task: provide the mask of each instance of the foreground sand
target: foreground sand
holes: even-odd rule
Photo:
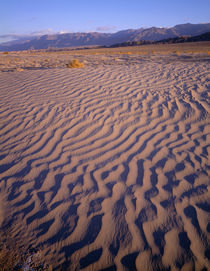
[[[27,266],[30,256],[35,254],[45,269],[72,270],[208,270],[209,266],[210,217],[209,168],[210,133],[209,116],[209,79],[210,63],[208,57],[188,58],[169,55],[164,57],[155,56],[147,57],[126,54],[119,56],[78,56],[86,64],[84,69],[69,69],[65,67],[66,58],[58,64],[45,69],[37,64],[36,69],[29,68],[27,56],[20,58],[25,64],[24,69],[14,69],[11,61],[4,65],[0,74],[0,207],[1,268],[8,266],[23,268]],[[35,60],[42,61],[47,56],[34,56]],[[52,58],[59,59],[55,52]]]

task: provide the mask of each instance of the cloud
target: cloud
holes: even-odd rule
[[[3,39],[18,39],[24,37],[28,37],[39,36],[49,34],[55,34],[55,32],[51,29],[46,29],[44,30],[37,31],[27,34],[8,34],[0,35],[0,38]]]
[[[11,39],[18,38],[22,35],[14,34],[7,34],[3,35],[0,35],[0,38],[5,39]]]
[[[4,35],[0,35],[0,43],[8,42],[11,41],[20,39],[24,36],[23,35],[15,34],[6,34]]]
[[[41,30],[33,32],[30,34],[28,35],[33,36],[39,36],[46,35],[55,34],[55,32],[51,29],[43,29],[45,30]]]
[[[28,39],[32,39],[38,36],[48,35],[52,34],[56,34],[55,33],[52,29],[46,29],[44,30],[36,31],[31,33],[23,34],[8,34],[0,35],[0,43],[8,42],[16,40]]]
[[[29,22],[33,22],[39,19],[36,17],[32,17],[27,20]]]
[[[60,34],[65,34],[71,32],[67,30],[61,30],[57,33]]]
[[[41,30],[30,33],[24,34],[8,34],[0,35],[0,43],[8,42],[16,40],[27,39],[32,39],[38,36],[48,35],[52,35],[57,33],[55,32],[51,29],[43,29],[45,30]]]
[[[96,30],[97,31],[104,32],[111,31],[117,28],[115,27],[117,26],[99,26],[101,27],[97,27]]]

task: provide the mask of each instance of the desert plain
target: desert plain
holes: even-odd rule
[[[5,52],[0,52],[0,270],[140,270],[144,271],[169,270],[173,271],[182,270],[210,270],[210,165],[209,161],[210,143],[209,95],[210,85],[210,42],[196,43],[151,45],[135,47],[86,49],[76,50]],[[83,68],[69,68],[69,63],[75,59],[84,64]]]

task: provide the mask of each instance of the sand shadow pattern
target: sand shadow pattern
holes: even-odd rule
[[[14,239],[23,235],[22,242],[28,241],[27,246],[42,250],[45,256],[54,266],[55,270],[84,270],[169,270],[187,268],[207,270],[209,266],[209,234],[210,230],[208,193],[209,189],[209,137],[207,121],[209,117],[206,88],[208,88],[207,69],[206,63],[184,63],[180,65],[173,63],[145,63],[141,60],[141,65],[137,62],[130,65],[117,65],[114,73],[112,66],[95,70],[93,66],[88,70],[27,70],[23,79],[22,75],[3,74],[7,83],[0,87],[0,131],[1,135],[0,148],[0,194],[6,206],[2,205],[1,238],[6,230],[13,234]],[[4,89],[8,85],[10,92],[6,93]]]

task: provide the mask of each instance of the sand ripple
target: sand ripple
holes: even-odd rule
[[[5,232],[21,246],[35,247],[42,251],[46,261],[56,266],[60,265],[65,270],[103,270],[170,270],[207,270],[209,266],[209,234],[210,230],[209,169],[210,128],[209,123],[209,63],[162,63],[148,62],[138,64],[101,67],[87,67],[83,69],[59,69],[26,71],[0,74],[0,172],[1,176],[0,193],[2,204],[0,212],[1,233],[3,241]]]

